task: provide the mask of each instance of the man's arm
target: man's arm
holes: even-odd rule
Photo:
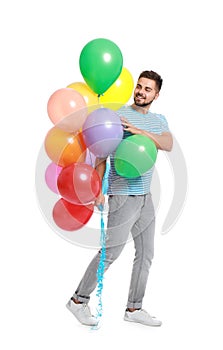
[[[132,133],[133,134],[143,135],[148,137],[153,140],[157,148],[158,149],[166,151],[170,151],[172,150],[173,142],[172,134],[169,132],[164,132],[160,135],[143,130],[136,127],[132,124],[128,122],[125,118],[121,118],[122,124],[124,127],[124,129]]]
[[[106,159],[104,159],[96,158],[95,164],[95,168],[97,171],[102,182],[106,168]],[[102,192],[102,187],[100,193],[95,202],[95,205],[98,206],[102,205],[103,207],[105,200],[105,198]]]
[[[154,142],[157,148],[158,149],[166,151],[171,151],[172,149],[173,144],[173,140],[172,136],[170,132],[164,132],[160,135],[159,135],[145,131],[146,130],[139,130],[142,131],[138,134],[144,135],[152,139]]]
[[[104,175],[106,168],[106,157],[105,159],[97,158],[96,159],[95,164],[95,168],[97,171],[101,180],[103,180]]]

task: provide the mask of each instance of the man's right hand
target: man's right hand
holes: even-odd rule
[[[94,205],[98,207],[98,209],[101,205],[102,206],[104,207],[105,201],[105,197],[101,192],[95,201]]]

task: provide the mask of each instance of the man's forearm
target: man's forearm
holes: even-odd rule
[[[97,171],[101,180],[103,180],[104,175],[106,168],[106,159],[104,159],[96,158],[95,164],[95,168]]]
[[[152,139],[154,142],[157,148],[158,149],[166,151],[171,151],[172,149],[173,143],[173,139],[171,133],[167,132],[165,132],[160,135],[159,135],[145,131],[146,130],[141,130],[141,134],[146,136]]]

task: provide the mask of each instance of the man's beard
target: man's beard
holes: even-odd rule
[[[140,107],[146,107],[150,105],[151,105],[155,98],[153,98],[150,102],[146,103],[141,103],[143,104],[136,102],[136,100],[134,97],[134,101],[135,105],[139,106]]]

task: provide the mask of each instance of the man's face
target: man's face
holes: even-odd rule
[[[146,78],[140,78],[138,81],[136,86],[134,90],[134,99],[135,105],[143,107],[149,107],[153,101],[154,100],[159,96],[159,94],[156,87],[156,82],[153,80]]]

